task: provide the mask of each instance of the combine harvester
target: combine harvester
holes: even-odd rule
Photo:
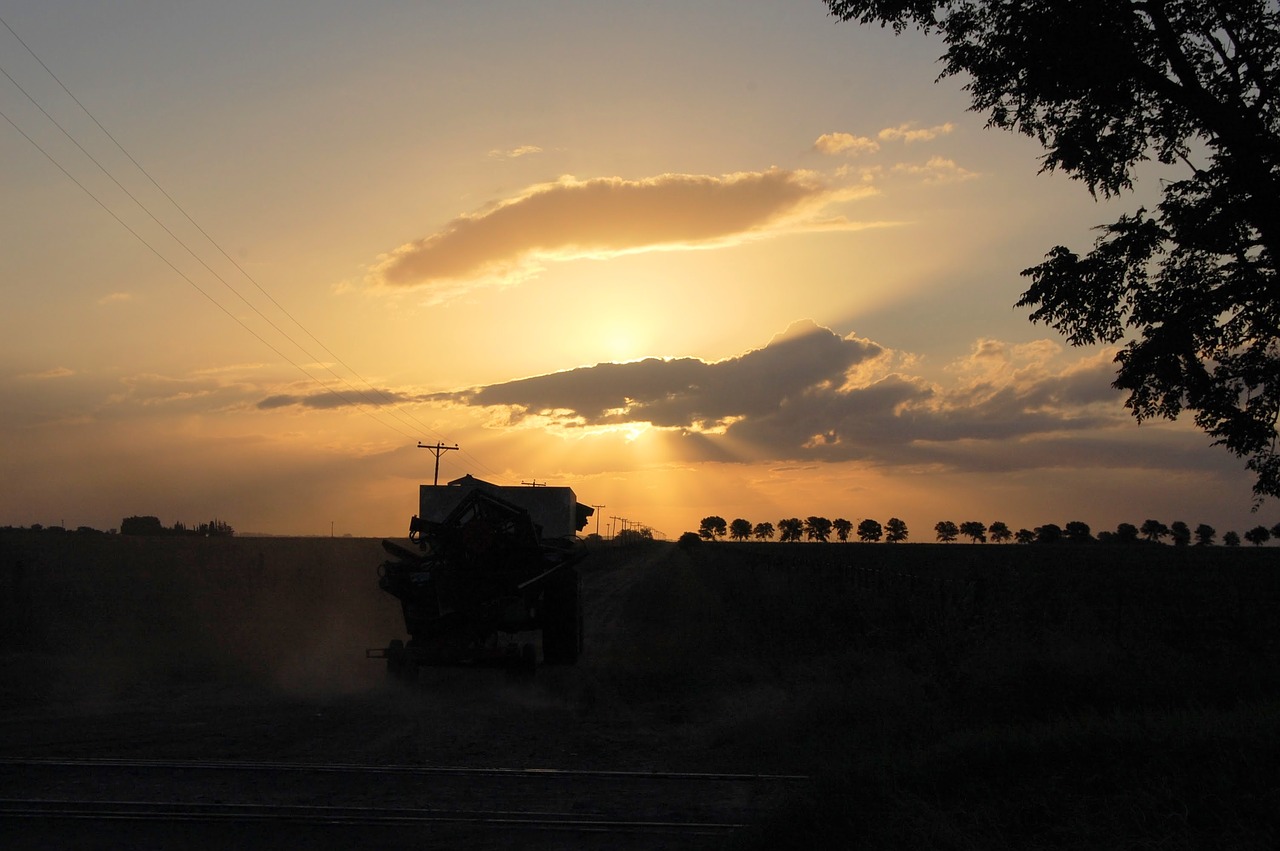
[[[422,666],[483,665],[534,668],[539,660],[534,643],[517,641],[520,634],[540,631],[543,663],[575,664],[583,648],[583,622],[579,576],[574,566],[587,552],[575,534],[585,526],[594,509],[579,503],[570,487],[499,487],[468,475],[443,486],[421,485],[419,513],[410,522],[410,540],[418,545],[420,552],[384,540],[389,557],[379,568],[379,587],[401,601],[408,641],[393,639],[387,647],[367,650],[366,657],[385,659],[390,676],[412,683]]]

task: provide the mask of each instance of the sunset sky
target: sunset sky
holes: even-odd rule
[[[1160,172],[1150,169],[1137,193],[1105,204],[1063,176],[1039,174],[1040,148],[1030,139],[985,129],[956,78],[936,82],[940,42],[834,21],[819,0],[451,2],[117,2],[0,0],[0,252],[5,307],[0,313],[0,525],[115,526],[134,513],[193,523],[219,517],[244,532],[402,536],[435,460],[417,442],[459,444],[441,457],[441,481],[469,473],[498,483],[567,485],[609,517],[624,517],[674,538],[710,513],[755,522],[805,515],[906,520],[913,540],[932,540],[936,520],[1003,520],[1015,528],[1082,520],[1098,531],[1151,518],[1239,531],[1280,518],[1274,502],[1251,515],[1250,475],[1188,422],[1136,424],[1111,386],[1114,349],[1073,349],[1013,305],[1028,283],[1018,274],[1058,244],[1085,251],[1096,227],[1150,199]]]

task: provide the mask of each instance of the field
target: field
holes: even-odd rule
[[[0,660],[0,756],[262,760],[496,767],[801,774],[815,779],[782,803],[759,808],[751,826],[726,841],[740,848],[1280,848],[1280,548],[702,543],[686,551],[665,543],[636,548],[597,547],[583,564],[588,648],[576,668],[543,668],[527,683],[493,671],[431,670],[412,691],[394,687],[362,652],[403,633],[398,606],[375,588],[379,542],[359,539],[185,539],[7,533],[0,540]]]

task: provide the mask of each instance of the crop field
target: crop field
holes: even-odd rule
[[[242,759],[616,771],[734,772],[810,777],[783,800],[749,810],[749,825],[715,841],[736,848],[1276,848],[1280,837],[1280,549],[1086,545],[911,545],[719,543],[595,548],[581,567],[587,616],[586,650],[577,667],[542,669],[527,683],[490,671],[436,670],[410,692],[392,686],[362,651],[404,634],[397,603],[376,589],[377,541],[342,539],[158,539],[11,534],[0,538],[0,615],[0,757],[18,758]]]

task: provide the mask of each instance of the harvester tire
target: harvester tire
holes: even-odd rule
[[[386,649],[387,671],[389,677],[397,681],[406,680],[406,669],[408,665],[408,655],[403,641],[399,639],[392,639]]]
[[[575,664],[582,650],[582,610],[580,598],[580,582],[576,571],[568,570],[547,588],[544,604],[542,634],[543,661],[548,664]]]

